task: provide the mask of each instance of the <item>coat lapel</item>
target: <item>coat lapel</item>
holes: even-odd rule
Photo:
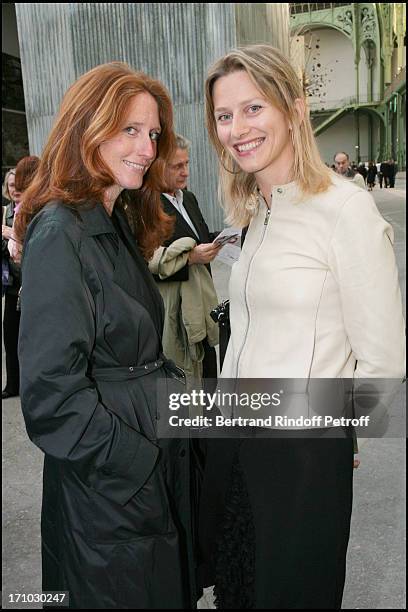
[[[118,252],[114,264],[113,281],[132,297],[137,300],[143,303],[147,301],[147,297],[143,287],[135,274],[135,267],[134,262],[127,251],[126,247],[121,239],[118,239]]]
[[[164,315],[162,299],[145,260],[138,249],[136,239],[131,231],[125,215],[121,210],[116,210],[114,213],[120,225],[122,231],[126,239],[126,245],[119,237],[119,249],[117,261],[114,274],[114,282],[145,306],[153,320],[159,335],[161,337],[164,321]]]
[[[194,233],[189,225],[184,218],[165,196],[162,195],[161,198],[163,205],[164,210],[167,214],[172,215],[176,217],[176,224],[174,230],[174,236],[176,237],[171,240],[178,239],[176,238],[187,236],[192,238],[197,241],[197,235],[199,235],[199,231],[196,226],[196,222],[191,217],[189,211],[186,206],[187,213],[188,212],[191,219],[195,228],[196,228],[197,234]],[[184,199],[182,204],[185,204]]]
[[[130,229],[124,214],[119,210],[114,210],[115,216],[126,239],[126,246],[118,233],[109,215],[101,204],[97,204],[92,207],[87,207],[80,210],[80,215],[84,223],[84,228],[87,235],[96,238],[105,234],[112,244],[113,238],[116,249],[110,249],[113,266],[113,282],[143,306],[151,316],[160,338],[162,333],[163,323],[162,300],[144,260],[137,247],[136,240]]]
[[[183,198],[183,204],[196,230],[201,242],[207,242],[201,231],[201,220],[197,206],[194,200],[190,198],[187,192],[185,190]]]

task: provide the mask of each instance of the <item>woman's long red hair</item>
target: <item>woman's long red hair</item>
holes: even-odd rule
[[[27,226],[38,211],[52,200],[60,200],[72,206],[87,202],[102,202],[104,191],[114,183],[114,178],[100,156],[99,149],[100,144],[112,137],[121,129],[131,98],[142,92],[148,92],[154,97],[158,105],[161,129],[157,157],[146,174],[141,189],[121,193],[118,202],[125,210],[134,233],[145,258],[149,259],[153,253],[171,234],[174,220],[163,212],[159,194],[165,189],[164,168],[175,147],[172,104],[169,94],[163,84],[141,72],[136,72],[123,62],[114,62],[98,66],[80,77],[68,90],[62,102],[60,110],[41,157],[41,161],[33,181],[24,195],[24,201],[15,220],[15,231],[19,240],[23,241]]]

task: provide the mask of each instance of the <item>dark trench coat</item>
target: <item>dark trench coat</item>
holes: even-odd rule
[[[195,607],[193,577],[189,480],[189,446],[187,440],[157,440],[156,425],[160,408],[157,404],[156,385],[158,380],[171,376],[171,366],[160,359],[163,306],[158,292],[121,211],[114,211],[117,228],[101,204],[73,211],[60,203],[50,203],[38,214],[28,228],[23,259],[22,308],[19,348],[21,371],[21,401],[29,438],[45,453],[43,483],[42,540],[43,591],[69,591],[71,608],[178,609]]]

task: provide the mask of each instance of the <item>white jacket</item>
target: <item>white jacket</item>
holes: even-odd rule
[[[230,282],[231,336],[222,371],[222,378],[403,378],[405,372],[404,331],[401,296],[393,247],[393,230],[380,214],[371,196],[350,181],[335,177],[332,186],[327,192],[302,199],[295,183],[274,187],[269,219],[265,202],[260,198],[258,210],[251,222],[239,261],[233,267]]]

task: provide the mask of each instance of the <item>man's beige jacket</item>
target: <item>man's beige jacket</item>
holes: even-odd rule
[[[210,346],[218,345],[218,327],[210,316],[211,310],[218,304],[218,300],[212,279],[205,265],[194,264],[189,267],[189,280],[182,282],[170,282],[157,284],[163,299],[165,310],[165,319],[163,335],[163,346],[164,354],[184,370],[188,379],[202,380],[202,362],[204,354],[202,339],[207,338]],[[159,247],[155,252],[149,264],[150,271],[163,279],[172,275],[187,264],[189,251],[197,245],[193,238],[185,237],[175,241],[168,247]]]

